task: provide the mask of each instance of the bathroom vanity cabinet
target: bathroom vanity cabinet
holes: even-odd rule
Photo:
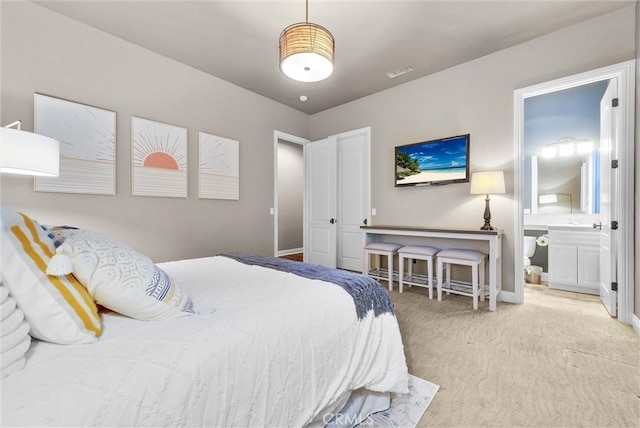
[[[589,226],[549,226],[549,288],[599,295],[600,269],[600,236],[599,231]]]

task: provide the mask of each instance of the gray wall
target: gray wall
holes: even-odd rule
[[[514,146],[513,92],[517,89],[635,58],[635,10],[631,7],[496,53],[311,116],[311,139],[366,126],[372,126],[372,206],[378,210],[372,224],[400,224],[416,226],[479,228],[482,224],[484,202],[482,196],[469,194],[469,184],[453,184],[439,187],[395,188],[393,184],[393,149],[396,145],[467,133],[471,134],[471,171],[503,169],[507,183],[507,194],[491,196],[492,224],[504,230],[503,255],[503,289],[514,291],[514,271],[515,213],[513,197]]]
[[[378,209],[372,223],[475,228],[482,224],[483,198],[469,195],[469,184],[399,189],[393,186],[393,146],[471,132],[471,171],[504,169],[508,194],[491,197],[492,223],[505,230],[503,269],[504,289],[513,290],[514,203],[513,198],[513,90],[637,57],[635,22],[639,13],[632,8],[625,9],[321,113],[309,116],[29,3],[1,1],[2,73],[1,124],[23,119],[24,129],[33,130],[33,92],[39,92],[116,111],[118,115],[117,152],[117,197],[34,193],[31,178],[3,175],[0,186],[2,203],[27,213],[46,223],[66,223],[105,231],[151,256],[156,261],[204,256],[223,251],[241,250],[269,254],[273,251],[273,224],[269,209],[273,203],[273,130],[278,130],[313,140],[366,126],[372,126],[372,206]],[[189,131],[189,197],[185,199],[131,197],[129,121],[131,114],[186,127]],[[197,134],[200,130],[240,140],[240,201],[197,200]],[[636,286],[636,314],[640,313],[640,286]]]
[[[280,140],[278,144],[278,251],[299,249],[303,248],[303,230],[304,176],[303,145]]]
[[[2,204],[27,213],[43,223],[59,224],[63,223],[104,231],[158,261],[214,255],[222,251],[248,251],[265,254],[273,254],[273,218],[268,211],[273,205],[273,131],[278,130],[303,137],[307,134],[309,120],[307,115],[258,95],[27,2],[2,2],[2,76],[1,124],[6,124],[22,118],[26,130],[33,130],[33,93],[37,92],[99,107],[117,112],[117,196],[99,196],[33,192],[33,178],[1,175]],[[131,196],[130,119],[132,115],[186,127],[188,131],[188,174],[189,196],[185,199]],[[198,174],[198,130],[240,141],[240,201],[199,200],[197,196]]]

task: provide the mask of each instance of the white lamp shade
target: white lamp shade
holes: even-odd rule
[[[484,172],[474,172],[471,177],[470,194],[500,194],[505,193],[505,184],[503,171],[486,171]]]
[[[0,130],[0,172],[16,174],[44,176],[59,176],[60,145],[57,140],[37,134],[20,130],[2,127]]]

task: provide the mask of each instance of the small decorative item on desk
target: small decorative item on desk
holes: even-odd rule
[[[471,194],[486,194],[485,202],[484,225],[479,229],[484,230],[494,230],[490,223],[491,218],[490,207],[490,201],[489,194],[501,194],[505,193],[505,188],[504,175],[503,171],[486,171],[484,172],[476,172],[472,173],[470,191]]]

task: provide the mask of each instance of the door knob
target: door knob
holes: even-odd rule
[[[363,224],[366,226],[368,223],[367,219],[366,218],[363,220]]]
[[[593,227],[594,229],[597,228],[601,230],[602,230],[602,222],[595,224],[594,222]]]
[[[331,224],[333,224],[337,222],[334,218],[331,218],[330,221]]]

